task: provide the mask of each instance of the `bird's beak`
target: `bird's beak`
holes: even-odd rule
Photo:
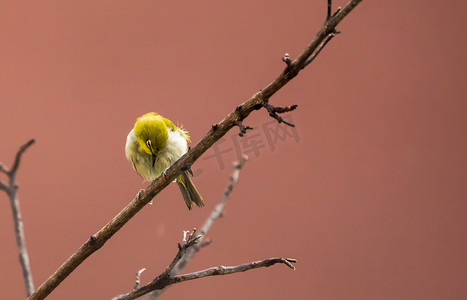
[[[156,166],[155,165],[155,162],[157,157],[156,154],[152,153],[152,167]]]

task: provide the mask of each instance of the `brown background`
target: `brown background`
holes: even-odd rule
[[[299,109],[290,115],[297,126],[298,141],[290,136],[272,144],[267,142],[263,125],[279,130],[263,110],[253,113],[245,123],[256,128],[240,146],[246,152],[253,139],[261,147],[258,153],[248,152],[250,159],[227,206],[224,218],[216,222],[209,236],[214,242],[198,254],[185,271],[193,271],[217,265],[232,265],[274,256],[297,257],[297,272],[278,266],[225,277],[208,278],[172,286],[161,299],[259,299],[463,299],[467,298],[466,188],[466,66],[465,1],[365,1],[339,25],[341,32],[310,67],[270,100],[276,105],[299,104]],[[325,1],[0,1],[0,160],[9,166],[18,147],[32,137],[38,142],[25,154],[17,180],[35,284],[39,285],[77,248],[124,207],[144,184],[124,157],[124,143],[136,117],[153,110],[188,128],[195,144],[213,124],[276,77],[285,68],[281,58],[286,51],[295,58],[321,27],[327,7]],[[101,249],[93,255],[52,293],[49,299],[108,299],[133,288],[136,270],[147,267],[141,281],[148,282],[171,261],[183,231],[200,226],[218,201],[231,173],[231,162],[236,159],[235,128],[217,148],[228,151],[221,156],[222,168],[211,150],[195,164],[196,182],[208,206],[188,212],[176,186],[169,186]],[[7,195],[0,193],[0,287],[3,299],[20,299],[25,297]]]

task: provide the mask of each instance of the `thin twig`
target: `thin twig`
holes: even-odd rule
[[[166,269],[165,271],[158,276],[150,283],[134,290],[126,294],[118,295],[111,300],[129,300],[138,298],[152,291],[165,289],[167,287],[173,284],[186,281],[202,278],[209,276],[226,275],[242,272],[258,268],[271,266],[278,263],[284,264],[291,269],[295,271],[295,267],[291,264],[297,262],[297,259],[287,258],[271,258],[259,261],[252,262],[236,266],[229,267],[221,266],[215,267],[191,273],[174,276],[171,274],[175,265],[178,263],[187,251],[199,243],[200,236],[195,236],[196,230],[193,230],[188,239],[183,245],[178,244],[179,250],[170,265]]]
[[[141,275],[146,269],[147,268],[143,268],[139,270],[136,275],[136,280],[134,290],[138,289],[140,286]]]
[[[351,0],[344,8],[330,18],[322,27],[313,40],[295,60],[275,80],[262,90],[256,93],[248,100],[242,104],[242,108],[239,110],[234,109],[228,116],[211,128],[207,134],[192,148],[183,156],[178,160],[165,172],[165,176],[161,176],[155,180],[142,192],[136,197],[117,215],[70,256],[38,289],[29,299],[32,300],[43,299],[49,294],[72,272],[85,260],[92,254],[98,250],[138,212],[177,177],[181,174],[183,168],[191,165],[217,141],[227,133],[232,127],[236,126],[238,121],[246,118],[254,110],[262,107],[270,98],[273,95],[297,75],[301,71],[306,60],[315,52],[330,33],[333,33],[336,27],[362,0]]]
[[[7,194],[8,195],[10,194],[9,187],[2,182],[0,180],[0,190],[4,190]]]
[[[171,276],[177,276],[186,265],[201,248],[211,243],[210,240],[205,239],[207,233],[210,229],[215,220],[219,218],[222,214],[225,206],[229,197],[232,192],[234,187],[238,181],[239,177],[240,171],[248,159],[247,155],[243,155],[239,161],[234,163],[234,170],[230,177],[229,184],[223,194],[219,202],[201,228],[201,236],[198,243],[189,248],[186,253],[182,258],[176,265],[171,272]],[[145,300],[152,300],[156,298],[166,290],[164,288],[159,290],[155,290],[145,297]]]
[[[175,276],[173,279],[174,282],[171,284],[191,280],[201,278],[208,276],[223,275],[227,275],[240,272],[244,272],[250,270],[263,267],[268,267],[278,263],[282,263],[293,270],[297,269],[295,268],[292,263],[296,263],[298,261],[296,259],[288,258],[271,258],[263,260],[252,262],[236,266],[232,266],[226,267],[224,266],[214,267],[204,270],[186,274]]]
[[[324,48],[335,35],[336,34],[330,33],[326,38],[321,44],[319,47],[308,60],[304,63],[303,68],[304,68],[314,61],[315,59]]]
[[[282,113],[283,113],[295,110],[298,106],[299,105],[293,105],[285,107],[278,106],[274,106],[266,102],[263,106],[265,107],[271,117],[272,117],[278,121],[278,123],[283,123],[289,126],[294,127],[295,127],[295,125],[286,121],[280,116],[277,114]]]
[[[216,219],[218,219],[222,214],[225,206],[232,192],[234,187],[238,181],[239,177],[240,171],[248,159],[248,158],[245,154],[238,162],[234,163],[234,170],[230,178],[230,181],[228,186],[224,192],[219,203],[216,206],[209,217],[201,228],[200,232],[201,236],[198,244],[195,245],[187,251],[187,253],[180,261],[176,266],[172,272],[172,275],[177,275],[185,267],[188,262],[194,255],[202,246],[206,235],[210,229]]]
[[[19,257],[26,289],[26,293],[28,297],[34,293],[34,286],[25,239],[24,228],[20,208],[19,200],[17,195],[16,174],[19,167],[22,155],[36,140],[32,139],[27,142],[27,143],[20,147],[16,154],[12,168],[8,169],[4,166],[0,164],[0,172],[1,172],[7,175],[9,182],[7,185],[0,181],[0,190],[4,190],[9,197],[13,216],[16,240],[19,253]]]

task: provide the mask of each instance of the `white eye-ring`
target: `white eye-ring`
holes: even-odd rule
[[[147,147],[150,149],[151,149],[151,142],[152,141],[148,140],[146,142]]]

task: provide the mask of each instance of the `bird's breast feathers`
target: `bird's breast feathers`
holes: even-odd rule
[[[153,180],[160,176],[163,171],[168,168],[183,155],[187,152],[187,133],[181,129],[177,128],[175,130],[167,127],[168,133],[168,138],[166,146],[157,156],[154,168],[152,165],[152,156],[145,153],[141,153],[138,149],[139,145],[138,146],[137,138],[133,129],[128,135],[125,148],[126,157],[132,164],[134,169],[146,180]]]

